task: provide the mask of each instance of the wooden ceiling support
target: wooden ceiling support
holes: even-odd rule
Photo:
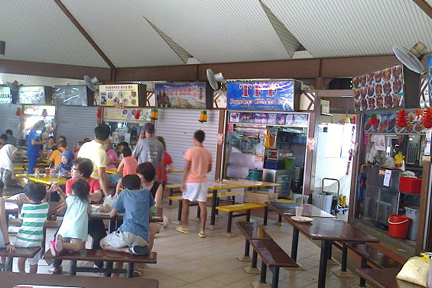
[[[111,70],[108,68],[103,68],[80,66],[48,63],[34,62],[0,59],[0,73],[18,74],[25,75],[31,75],[48,77],[61,78],[80,79],[82,80],[84,75],[90,75],[93,77],[97,77],[100,81],[105,82],[111,81]]]
[[[417,6],[427,14],[430,19],[432,19],[432,8],[426,0],[412,0]]]
[[[116,68],[114,64],[112,62],[106,55],[92,38],[76,19],[63,3],[59,0],[53,0],[59,7],[62,11],[70,20],[79,31],[103,59],[111,69],[115,69]]]

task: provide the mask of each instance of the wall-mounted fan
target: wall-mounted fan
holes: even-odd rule
[[[218,83],[224,84],[227,82],[223,76],[221,72],[216,74],[210,69],[207,69],[206,71],[206,75],[209,83],[211,87],[215,90],[217,90],[219,89],[219,85]]]
[[[99,81],[97,77],[91,78],[87,75],[86,76],[85,74],[84,79],[86,85],[91,91],[96,92],[97,88],[96,89],[96,84],[100,82]]]
[[[424,71],[424,67],[421,62],[421,60],[425,54],[427,48],[423,43],[419,41],[409,50],[402,46],[398,44],[393,47],[393,51],[397,59],[409,69],[412,71],[420,74]]]
[[[21,86],[23,85],[19,85],[18,81],[16,80],[11,83],[12,82],[6,82],[5,85],[10,88],[10,90],[14,92],[18,92],[19,90],[19,86]]]

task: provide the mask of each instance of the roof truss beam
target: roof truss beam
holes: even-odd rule
[[[417,6],[427,14],[430,19],[432,19],[432,9],[431,4],[430,6],[426,0],[412,0]]]

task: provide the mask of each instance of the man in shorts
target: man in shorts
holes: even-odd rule
[[[181,184],[181,188],[183,195],[182,225],[176,228],[178,232],[185,233],[189,233],[188,221],[189,213],[189,202],[198,202],[201,213],[201,228],[199,234],[199,238],[205,238],[206,234],[205,227],[206,229],[207,208],[206,210],[207,195],[208,191],[206,174],[212,170],[212,155],[210,151],[203,146],[203,144],[205,137],[205,131],[199,130],[195,132],[193,140],[195,147],[191,148],[186,152],[185,159],[186,162],[183,176]]]

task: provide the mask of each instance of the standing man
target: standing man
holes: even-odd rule
[[[13,136],[13,131],[9,129],[5,131],[5,132],[8,137],[7,144],[10,144],[16,147],[17,145],[17,138]]]
[[[162,143],[154,138],[155,129],[154,125],[150,123],[146,123],[143,128],[143,134],[140,135],[140,139],[137,144],[132,156],[138,159],[138,164],[147,162],[151,162],[156,170],[159,166],[163,170],[163,159],[164,151]],[[144,135],[146,138],[142,139]],[[163,176],[163,173],[159,174]],[[162,179],[159,179],[160,183]]]
[[[181,184],[181,189],[183,193],[183,202],[182,217],[183,221],[181,226],[177,227],[177,231],[184,233],[189,233],[188,221],[189,211],[189,203],[197,201],[201,212],[201,228],[199,234],[200,238],[206,238],[206,229],[207,209],[206,204],[208,191],[206,174],[212,170],[212,155],[210,151],[203,146],[203,144],[205,137],[205,131],[199,130],[195,132],[193,141],[195,146],[194,148],[190,148],[186,153],[185,158],[186,163],[185,165],[184,172]]]
[[[41,145],[45,144],[47,142],[45,141],[40,141],[39,135],[38,135],[36,130],[41,129],[41,125],[43,128],[44,122],[42,121],[38,121],[33,127],[30,131],[28,136],[27,143],[27,155],[29,163],[28,170],[28,174],[33,174],[36,166],[37,160],[39,158],[39,154],[41,149]]]
[[[92,161],[93,165],[93,173],[91,174],[91,178],[98,179],[100,185],[106,197],[109,195],[108,190],[108,183],[106,171],[106,163],[107,155],[104,146],[105,142],[108,141],[110,134],[110,127],[105,124],[99,124],[94,130],[95,136],[95,140],[88,142],[82,145],[78,153],[78,158],[86,158]]]

